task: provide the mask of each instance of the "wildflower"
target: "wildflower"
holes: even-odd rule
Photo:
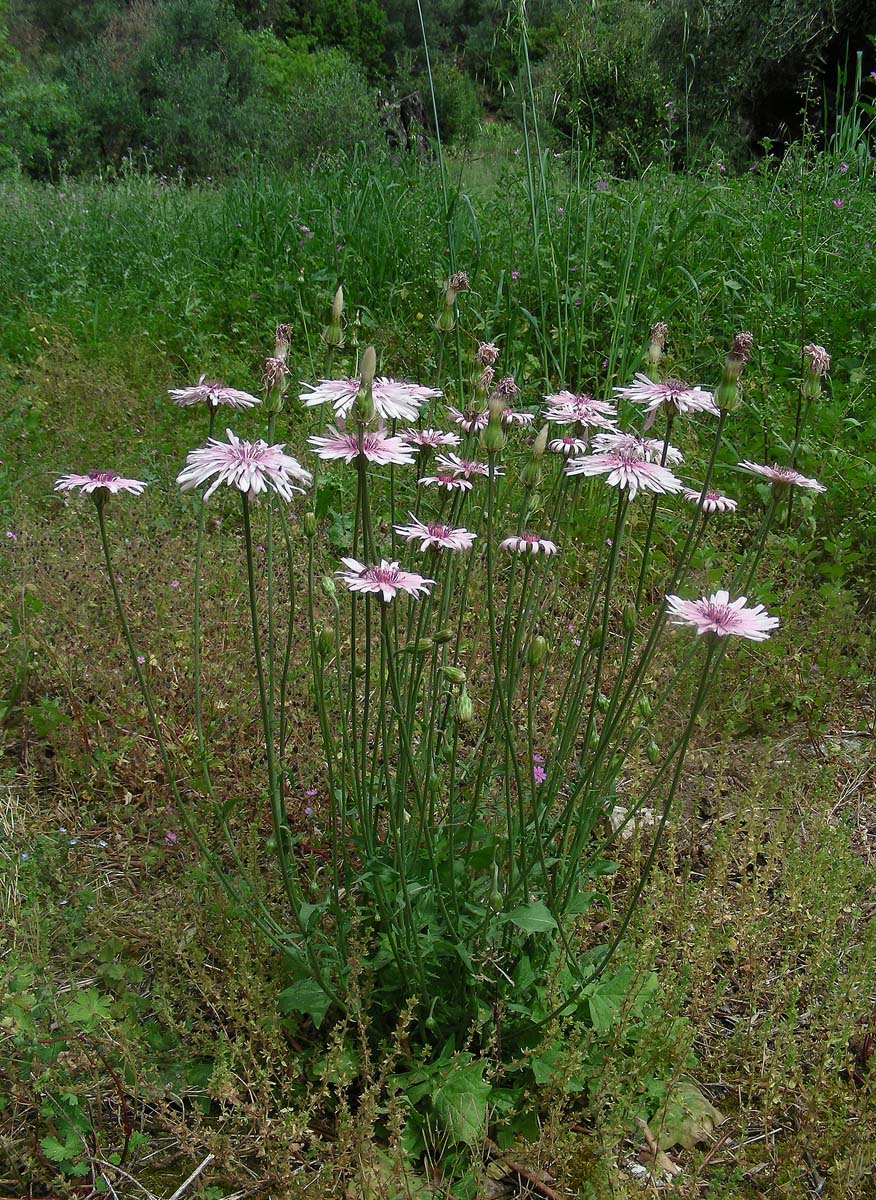
[[[136,660],[139,665],[144,665],[146,661],[145,656],[139,654],[136,659]]]
[[[588,447],[586,441],[581,438],[569,436],[565,436],[560,438],[551,440],[548,444],[548,448],[555,453],[560,453],[567,457],[571,455],[577,456],[585,453]]]
[[[279,357],[268,357],[265,361],[262,378],[262,386],[269,391],[283,386],[286,377],[291,373],[283,359]]]
[[[220,381],[209,381],[203,374],[196,385],[179,388],[169,389],[169,395],[177,405],[184,407],[203,403],[214,409],[224,405],[236,410],[244,410],[259,404],[259,399],[246,392],[232,388]]]
[[[175,845],[178,840],[178,836],[176,832],[172,831],[167,831],[164,836],[164,841],[166,845],[171,846]]]
[[[422,449],[435,449],[441,446],[458,446],[462,440],[457,433],[428,428],[419,430],[415,429],[403,431],[400,436],[405,441]]]
[[[453,273],[449,278],[447,288],[454,293],[454,298],[456,293],[469,290],[469,279],[466,271],[460,270]]]
[[[480,432],[486,428],[489,420],[489,415],[487,411],[477,411],[466,409],[461,411],[449,405],[447,411],[450,419],[468,433]]]
[[[825,376],[829,372],[831,359],[829,354],[824,347],[816,344],[809,344],[803,347],[803,353],[807,363],[808,369],[811,373],[820,376]]]
[[[6,538],[13,541],[17,541],[17,536],[15,532],[8,529],[5,533]]]
[[[533,754],[533,764],[532,769],[533,781],[537,786],[545,782],[547,775],[545,768],[543,765],[544,760],[543,757],[537,754]]]
[[[849,166],[848,162],[842,161],[839,165],[839,172],[842,174],[846,174],[849,170]]]
[[[495,395],[506,400],[515,400],[520,393],[520,389],[513,377],[509,375],[501,378],[495,386]]]
[[[533,533],[523,533],[525,534],[511,536],[503,540],[500,544],[501,548],[512,552],[537,554],[541,553],[547,556],[555,554],[558,550],[557,544],[548,539],[541,538]]]
[[[358,432],[342,432],[330,425],[328,437],[311,436],[307,439],[320,459],[331,460],[344,459],[348,464],[361,453],[368,461],[381,465],[408,465],[414,463],[413,451],[402,437],[387,436],[382,429],[362,431],[361,450]]]
[[[712,490],[707,491],[701,498],[701,490],[686,488],[682,488],[682,494],[685,500],[698,506],[706,514],[723,513],[735,511],[738,506],[737,501]]]
[[[595,184],[596,190],[604,192],[609,190],[609,185],[607,181],[603,180],[597,180]]]
[[[632,434],[616,433],[596,434],[593,440],[593,449],[599,452],[608,452],[637,454],[646,461],[660,463],[665,466],[674,466],[683,463],[683,454],[675,447],[667,444],[661,439],[647,438]],[[662,462],[665,448],[665,460]]]
[[[449,471],[456,475],[469,479],[473,476],[489,476],[489,465],[474,461],[462,459],[455,454],[450,454],[440,454],[436,456],[435,465],[441,471]],[[494,468],[494,475],[502,474],[502,468]]]
[[[438,523],[424,523],[415,517],[413,513],[409,513],[413,524],[406,526],[395,525],[396,532],[407,541],[420,541],[421,553],[431,548],[439,549],[464,550],[470,549],[476,534],[463,528],[452,528],[451,526]]]
[[[475,355],[476,362],[480,365],[486,367],[492,367],[498,359],[499,349],[495,344],[486,342],[480,342]]]
[[[646,374],[636,373],[633,385],[614,389],[616,397],[645,405],[649,414],[643,429],[647,430],[653,424],[658,411],[664,409],[671,415],[685,414],[693,412],[707,412],[713,415],[719,415],[719,411],[714,403],[712,394],[698,387],[690,387],[681,380],[671,378],[659,383],[652,382]]]
[[[181,582],[177,579],[173,579],[170,584],[171,588],[175,590],[179,588]]]
[[[502,411],[500,419],[503,426],[508,427],[512,425],[523,426],[531,424],[535,418],[534,414],[513,410],[506,406]]]
[[[832,200],[833,206],[838,209],[844,207],[844,200],[840,198],[836,198]]]
[[[425,400],[442,395],[440,390],[378,376],[372,383],[372,397],[376,414],[385,419],[415,420],[420,406]],[[330,401],[338,418],[345,417],[350,411],[358,398],[361,388],[361,380],[356,378],[341,380],[320,380],[317,385],[302,384],[301,386],[312,389],[301,397],[308,408]]]
[[[449,491],[459,490],[464,491],[471,490],[473,485],[470,480],[451,471],[440,471],[437,475],[420,478],[417,483],[426,486],[434,485]]]
[[[730,603],[728,591],[720,590],[708,598],[704,597],[698,600],[686,600],[674,595],[667,595],[667,611],[673,624],[680,625],[689,625],[695,628],[698,635],[713,634],[719,637],[736,636],[759,642],[768,639],[771,631],[779,625],[779,619],[767,614],[763,605],[757,605],[751,608],[746,607],[747,597],[743,596]]]
[[[607,429],[614,429],[616,421],[616,407],[609,402],[597,400],[584,393],[573,393],[565,390],[557,393],[546,395],[545,400],[548,406],[543,413],[547,420],[559,424],[581,424],[586,430],[591,427]]]
[[[813,478],[806,477],[792,468],[779,466],[775,464],[771,466],[755,464],[747,460],[743,460],[738,465],[748,472],[758,474],[769,480],[775,489],[784,490],[792,485],[819,492],[826,492],[826,487]]]
[[[618,451],[596,454],[578,459],[571,459],[566,466],[566,473],[570,475],[582,474],[588,476],[607,475],[606,483],[627,490],[631,501],[640,489],[665,494],[681,491],[682,484],[668,469],[657,464],[646,461],[634,453]]]
[[[366,593],[380,593],[385,602],[391,601],[398,591],[403,591],[415,598],[422,594],[428,594],[429,588],[435,584],[436,580],[426,579],[418,574],[401,570],[398,563],[381,560],[379,565],[367,566],[352,558],[341,559],[347,569],[335,572],[351,591]]]
[[[91,470],[87,475],[71,474],[64,475],[57,480],[54,486],[54,491],[70,491],[78,488],[84,493],[89,494],[97,492],[98,496],[126,491],[134,495],[140,495],[147,486],[145,482],[119,476],[116,472]]]
[[[269,445],[261,439],[251,442],[238,439],[230,430],[226,430],[228,443],[210,437],[206,446],[189,452],[184,468],[177,477],[177,482],[183,491],[191,490],[215,476],[214,481],[204,494],[205,501],[223,483],[236,487],[252,500],[261,493],[273,488],[284,500],[291,501],[293,492],[304,490],[296,484],[309,484],[313,477],[294,458],[284,453],[284,444]]]
[[[521,277],[521,272],[517,269],[513,269],[510,273],[511,280],[517,280]]]

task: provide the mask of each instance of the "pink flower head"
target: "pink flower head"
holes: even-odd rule
[[[503,426],[508,427],[512,425],[522,426],[526,426],[532,423],[535,419],[534,414],[513,410],[506,406],[501,413],[501,422]]]
[[[414,429],[403,431],[400,436],[411,445],[424,449],[435,449],[442,446],[458,446],[461,440],[460,436],[453,432],[427,428],[418,430]]]
[[[425,400],[442,395],[440,390],[378,376],[372,383],[372,396],[375,412],[383,419],[415,420],[420,406]],[[328,402],[332,404],[336,417],[341,418],[348,414],[357,400],[361,387],[360,379],[353,378],[342,380],[322,380],[316,385],[302,384],[309,392],[301,397],[307,407],[311,407]]]
[[[246,392],[232,388],[220,381],[209,381],[203,374],[196,385],[179,388],[169,389],[169,395],[178,406],[190,406],[198,404],[205,404],[214,409],[224,405],[236,410],[248,409],[260,403],[258,398]]]
[[[210,437],[205,447],[188,452],[184,468],[177,477],[177,482],[183,491],[191,490],[215,476],[215,480],[203,495],[206,501],[222,483],[238,488],[251,499],[272,488],[285,500],[292,500],[292,492],[304,490],[295,484],[309,484],[313,477],[294,458],[284,453],[284,444],[269,445],[262,440],[248,442],[239,439],[227,429],[228,443]]]
[[[718,491],[709,490],[701,497],[701,489],[682,488],[682,494],[685,500],[698,506],[706,514],[723,513],[735,511],[738,505],[736,500],[722,495]]]
[[[420,550],[425,551],[431,548],[439,549],[464,550],[470,549],[476,534],[463,528],[452,528],[451,526],[437,523],[424,523],[415,517],[413,513],[409,513],[413,524],[406,526],[395,526],[396,532],[407,541],[421,541]]]
[[[582,474],[588,476],[607,475],[606,483],[627,490],[631,501],[640,489],[665,494],[677,492],[682,489],[682,484],[667,468],[644,460],[636,454],[620,452],[608,452],[570,460],[565,467],[568,475]]]
[[[829,373],[831,359],[829,354],[823,346],[814,343],[803,346],[803,353],[809,370],[813,375],[825,376]]]
[[[796,486],[819,492],[826,492],[826,488],[813,478],[806,477],[792,468],[775,465],[770,466],[755,464],[747,460],[742,460],[738,465],[747,471],[760,475],[769,480],[775,489],[784,490],[792,486]]]
[[[586,440],[578,437],[566,436],[549,441],[548,448],[553,452],[562,454],[566,457],[573,456],[577,456],[586,453],[588,445]]]
[[[97,493],[103,495],[116,494],[122,490],[139,496],[147,486],[145,482],[121,477],[116,472],[91,470],[86,475],[68,474],[59,478],[54,485],[54,491],[69,491],[78,489],[87,494]]]
[[[594,450],[603,453],[628,453],[634,456],[638,455],[646,461],[660,463],[663,456],[664,441],[660,439],[641,437],[634,434],[618,433],[595,434],[593,441]],[[683,463],[683,454],[671,444],[666,447],[666,457],[663,466],[674,466]]]
[[[361,453],[369,461],[379,465],[411,465],[414,460],[412,449],[402,437],[389,436],[382,430],[363,430]],[[357,432],[342,432],[330,425],[328,437],[310,436],[308,440],[320,458],[326,460],[344,459],[348,464],[360,454],[359,436]]]
[[[674,595],[667,595],[668,606],[667,611],[673,624],[680,625],[690,625],[696,629],[697,635],[712,634],[719,637],[736,636],[755,641],[765,641],[770,635],[770,631],[779,626],[779,619],[768,615],[762,604],[747,609],[745,595],[730,603],[728,591],[721,590],[709,597],[696,600],[686,600]]]
[[[385,602],[391,601],[398,591],[403,591],[415,598],[428,593],[430,587],[435,584],[435,580],[427,579],[418,574],[401,570],[397,562],[388,562],[382,559],[379,565],[367,566],[352,558],[341,558],[346,569],[337,571],[336,575],[342,580],[351,591],[363,593],[379,593]]]
[[[547,420],[563,425],[579,423],[586,429],[593,428],[614,429],[617,417],[615,406],[608,402],[598,400],[586,394],[562,391],[544,396],[548,406],[543,413]]]
[[[555,554],[559,548],[554,542],[531,533],[511,536],[503,540],[500,544],[501,548],[512,552],[537,554],[541,553],[547,556]]]
[[[639,373],[634,376],[635,382],[631,385],[614,389],[616,397],[626,399],[646,406],[648,414],[644,429],[650,428],[661,408],[674,415],[696,412],[706,412],[712,415],[720,415],[711,393],[698,387],[690,387],[679,379],[669,379],[659,383],[652,382],[647,375]]]
[[[489,476],[489,465],[474,461],[461,459],[457,454],[437,454],[435,461],[436,467],[442,472],[450,472],[469,480],[472,476]],[[499,475],[503,473],[501,468],[494,468],[494,475]]]
[[[489,413],[485,411],[476,411],[468,409],[461,411],[448,405],[448,414],[451,420],[468,433],[481,431],[486,428],[489,420]]]
[[[453,472],[444,470],[433,476],[423,477],[418,480],[418,484],[429,486],[437,486],[448,491],[458,490],[463,491],[471,490],[473,485],[470,480]]]

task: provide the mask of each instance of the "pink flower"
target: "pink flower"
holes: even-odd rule
[[[680,625],[689,625],[695,628],[698,635],[713,634],[719,637],[736,636],[759,642],[768,639],[771,631],[779,625],[779,618],[767,615],[763,605],[746,608],[747,597],[743,596],[730,603],[728,592],[721,590],[709,597],[696,600],[686,600],[674,595],[667,596],[668,607],[667,611],[673,624]]]
[[[471,490],[473,485],[470,480],[449,471],[441,471],[437,475],[422,478],[418,480],[418,484],[429,486],[435,485],[449,491],[457,490],[464,491]]]
[[[249,442],[238,439],[231,430],[226,430],[228,443],[210,437],[206,446],[189,452],[184,468],[177,477],[177,482],[184,492],[199,486],[215,476],[215,480],[203,495],[206,501],[222,483],[238,488],[252,500],[261,493],[273,488],[284,500],[291,501],[293,492],[304,490],[296,484],[309,484],[313,477],[294,458],[284,453],[284,444],[269,445],[262,440]]]
[[[260,403],[258,398],[248,393],[229,387],[221,381],[209,381],[203,374],[196,385],[179,388],[169,389],[169,394],[178,406],[189,406],[199,404],[205,404],[215,409],[224,404],[236,410],[248,409]]]
[[[669,379],[656,384],[646,375],[639,373],[634,376],[635,381],[632,385],[615,389],[615,396],[645,405],[649,414],[644,427],[647,431],[653,423],[659,410],[663,408],[669,413],[674,415],[695,412],[706,412],[712,415],[720,415],[711,393],[698,387],[690,387],[679,379]]]
[[[435,466],[442,472],[450,472],[455,475],[469,479],[473,476],[489,476],[489,466],[475,461],[461,459],[457,454],[446,454],[436,455]],[[494,468],[494,475],[499,475],[503,473],[501,468]]]
[[[516,269],[512,269],[510,273],[511,280],[516,280],[520,278],[520,271]]]
[[[823,346],[812,343],[803,346],[803,354],[810,372],[819,376],[826,376],[829,372],[831,360],[829,354]]]
[[[553,541],[541,538],[531,533],[511,536],[503,540],[500,544],[501,548],[512,552],[537,554],[541,553],[547,556],[553,555],[558,551],[558,547]]]
[[[487,411],[475,411],[468,409],[461,411],[449,405],[447,411],[451,420],[467,432],[479,432],[486,428],[489,420],[489,415]]]
[[[97,492],[101,494],[116,494],[122,490],[139,496],[147,486],[145,482],[121,477],[116,472],[91,470],[87,475],[71,474],[60,477],[54,485],[54,491],[67,491],[79,489],[86,494]]]
[[[175,845],[178,840],[178,836],[176,832],[172,831],[167,831],[164,836],[164,841],[166,845],[171,846]]]
[[[408,465],[414,463],[413,451],[402,437],[387,436],[382,429],[363,431],[361,452],[367,460],[378,465]],[[315,447],[315,452],[321,459],[330,460],[344,459],[348,464],[360,454],[359,437],[357,432],[341,432],[333,426],[329,426],[329,437],[310,436],[307,441]]]
[[[593,446],[595,451],[605,453],[628,453],[634,456],[638,455],[646,461],[660,463],[663,455],[664,443],[662,439],[640,437],[634,434],[614,433],[594,435]],[[678,449],[670,444],[667,448],[664,466],[674,466],[683,463],[683,455]]]
[[[170,585],[172,589],[178,589],[180,586],[180,581],[177,579],[172,580]]]
[[[840,198],[836,198],[832,200],[833,206],[838,209],[844,207],[844,200]]]
[[[533,779],[536,785],[540,785],[546,780],[547,776],[546,770],[542,764],[544,760],[534,754],[533,759],[533,765],[532,769]]]
[[[415,517],[413,513],[409,513],[412,523],[408,526],[395,525],[396,531],[404,540],[421,542],[420,549],[422,553],[431,548],[439,549],[464,550],[470,549],[476,534],[463,528],[453,528],[448,525],[433,523],[424,523]]]
[[[8,529],[5,533],[6,538],[13,541],[18,541],[17,536],[15,532]]]
[[[608,485],[627,489],[631,501],[639,489],[665,494],[677,492],[682,489],[682,484],[667,468],[646,461],[634,453],[624,452],[607,452],[571,460],[566,464],[566,472],[570,475],[582,474],[587,476],[606,475]]]
[[[565,436],[560,438],[551,440],[548,444],[548,448],[553,452],[560,453],[567,457],[571,455],[577,456],[586,453],[588,446],[587,441],[581,438],[569,436]]]
[[[701,500],[701,489],[682,488],[682,494],[685,500],[698,506],[701,510],[708,514],[721,513],[735,511],[738,505],[736,500],[726,497],[715,491],[707,491]]]
[[[379,565],[367,566],[352,558],[341,558],[346,569],[335,573],[351,591],[365,593],[380,593],[385,602],[391,601],[398,591],[404,591],[414,598],[427,593],[436,581],[422,577],[418,574],[401,570],[397,562],[388,562],[383,559]]]
[[[526,426],[533,422],[535,418],[533,414],[525,412],[512,410],[511,408],[507,407],[502,410],[501,419],[502,425],[507,427],[513,425],[522,426]]]
[[[425,400],[442,395],[440,390],[378,376],[372,383],[372,396],[375,410],[379,416],[385,419],[415,420],[420,406]],[[308,408],[330,401],[337,417],[344,417],[349,413],[356,401],[361,387],[360,379],[352,378],[344,380],[322,380],[315,386],[304,383],[303,387],[312,389],[308,392],[301,397]]]
[[[457,433],[428,428],[419,430],[415,429],[403,431],[400,436],[411,445],[426,449],[433,449],[443,446],[459,446],[461,439]]]
[[[771,482],[774,488],[784,490],[791,486],[796,486],[819,492],[826,492],[826,488],[813,478],[806,477],[792,468],[787,467],[759,465],[743,459],[738,465],[747,471],[763,476]]]
[[[137,663],[140,665],[144,665],[146,661],[145,656],[139,654],[136,658]]]
[[[614,428],[617,416],[615,406],[609,402],[597,400],[584,393],[575,394],[568,391],[563,391],[545,396],[548,407],[542,412],[546,419],[557,424],[570,424],[579,423],[587,429],[591,427],[607,429]]]

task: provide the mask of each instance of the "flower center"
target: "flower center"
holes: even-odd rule
[[[377,584],[387,584],[391,586],[396,586],[398,579],[398,571],[394,568],[390,568],[379,566],[369,567],[363,574],[363,577]]]
[[[87,474],[90,481],[102,483],[110,483],[120,478],[116,472],[112,471],[102,471],[92,470]]]
[[[663,382],[662,387],[669,396],[674,396],[689,390],[686,382],[676,377],[672,377],[667,379]]]
[[[521,535],[521,540],[522,540],[529,544],[537,544],[540,540],[538,536],[531,533],[525,533]]]
[[[436,524],[427,524],[427,530],[430,536],[440,538],[444,538],[448,536],[450,532],[450,527],[446,525]]]
[[[728,605],[711,602],[707,606],[706,613],[710,621],[720,626],[725,627],[733,623],[734,615],[734,610]]]
[[[446,473],[440,473],[437,477],[439,482],[443,484],[451,483],[455,483],[456,477],[454,474],[448,472]]]
[[[711,501],[719,501],[721,498],[719,493],[715,491],[707,491],[705,495],[705,499]]]

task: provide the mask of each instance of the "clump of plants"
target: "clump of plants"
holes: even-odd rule
[[[113,561],[110,513],[122,494],[141,498],[146,484],[105,469],[62,476],[55,486],[93,499],[109,587],[176,807],[240,919],[251,923],[281,957],[286,981],[276,999],[300,1054],[317,1061],[340,1040],[353,1097],[370,1053],[392,1060],[388,1080],[403,1113],[392,1134],[409,1156],[442,1157],[451,1176],[488,1134],[501,1144],[535,1133],[551,1086],[582,1092],[599,1065],[598,1038],[647,1000],[653,981],[639,978],[627,960],[625,940],[671,812],[692,735],[731,643],[768,639],[779,619],[747,599],[770,526],[794,489],[824,490],[795,468],[796,441],[785,467],[742,460],[740,469],[768,481],[772,490],[761,521],[723,588],[698,597],[691,567],[713,521],[732,520],[737,504],[717,479],[719,452],[739,406],[752,335],[736,335],[714,391],[660,374],[668,330],[659,322],[651,329],[646,370],[604,399],[560,388],[532,404],[503,364],[500,345],[463,338],[458,321],[469,279],[459,271],[447,283],[437,323],[439,387],[378,376],[376,351],[369,346],[347,377],[334,377],[344,338],[340,290],[326,332],[326,377],[301,388],[300,409],[311,416],[331,406],[331,422],[297,449],[314,455],[312,471],[275,439],[289,402],[289,328],[279,326],[259,397],[207,379],[170,392],[177,404],[206,413],[206,444],[190,452],[177,478],[183,491],[203,490],[194,542],[193,682],[199,780],[184,779],[151,689],[145,649],[129,622]],[[253,659],[233,670],[255,671],[264,773],[244,799],[228,796],[215,776],[202,674],[204,527],[209,508],[232,498],[238,507]],[[321,740],[322,778],[304,830],[289,814],[297,760],[291,715],[306,702]],[[619,839],[647,809],[653,818],[638,880],[606,923],[607,889]],[[803,348],[798,440],[830,362],[821,346]],[[216,436],[219,414],[259,406],[266,416],[264,440]],[[711,426],[702,478],[684,480],[683,442],[688,421]],[[269,856],[256,873],[237,836],[266,807],[270,812]],[[632,755],[642,761],[637,794],[618,804],[618,778]],[[450,379],[440,369],[447,357],[457,359]]]

